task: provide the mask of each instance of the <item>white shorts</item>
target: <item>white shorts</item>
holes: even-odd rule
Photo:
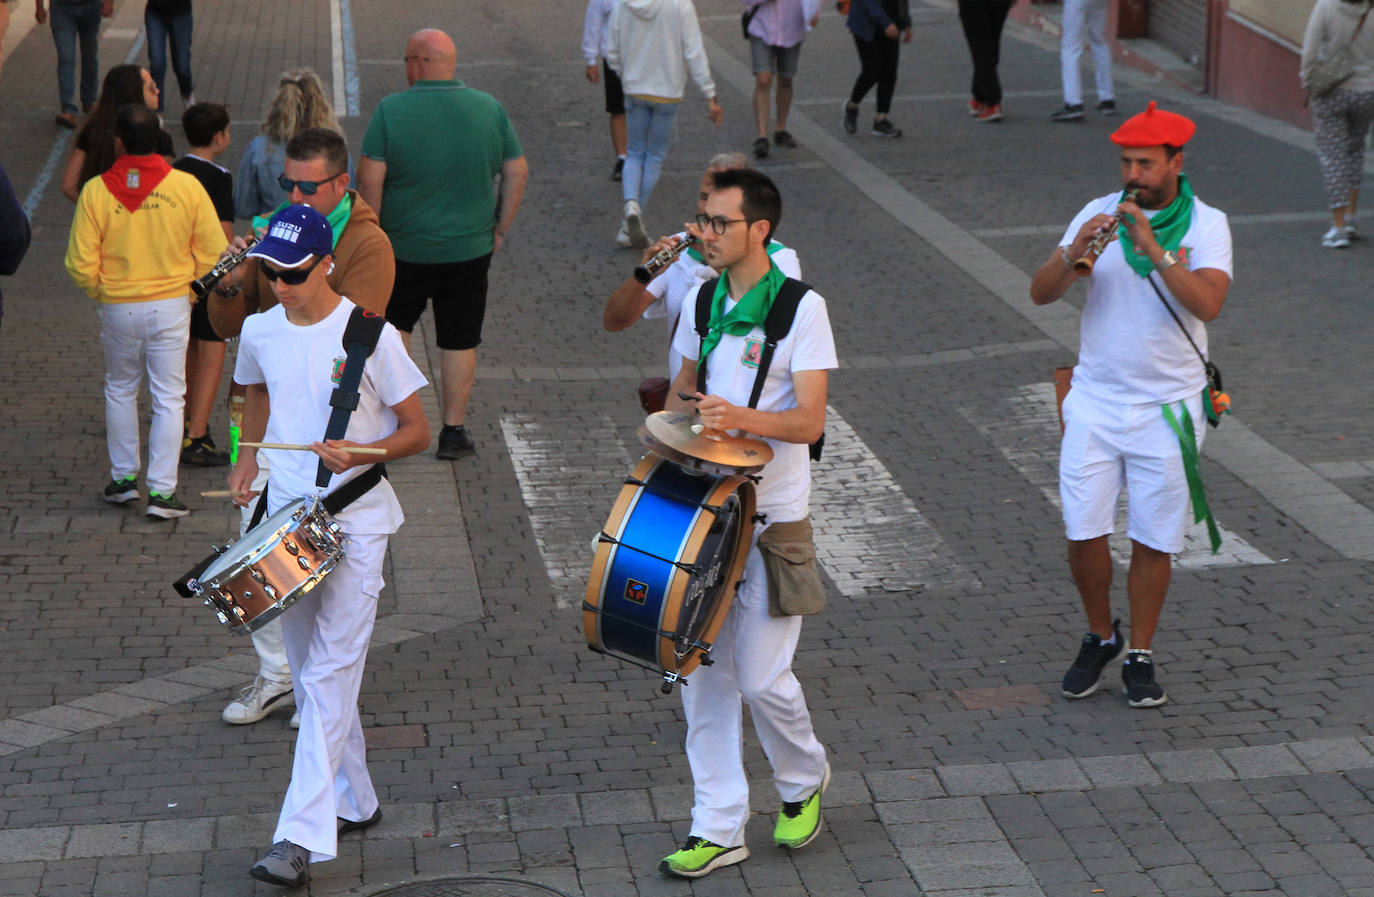
[[[1115,532],[1116,505],[1123,486],[1129,491],[1127,537],[1162,552],[1175,553],[1182,551],[1189,519],[1190,497],[1178,438],[1157,404],[1115,404],[1095,398],[1078,389],[1071,389],[1062,407],[1065,424],[1059,468],[1061,500],[1067,539],[1080,542]],[[1185,400],[1200,450],[1207,427],[1199,393]],[[1173,403],[1176,417],[1182,422],[1177,403]]]

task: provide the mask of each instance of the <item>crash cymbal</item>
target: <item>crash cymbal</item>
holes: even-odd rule
[[[641,441],[652,450],[686,467],[717,473],[756,473],[773,458],[773,450],[765,441],[756,438],[731,435],[727,432],[703,428],[699,415],[693,412],[671,411],[665,410],[649,415],[639,433]]]

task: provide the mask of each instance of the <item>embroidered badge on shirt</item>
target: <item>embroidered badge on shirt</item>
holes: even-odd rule
[[[340,383],[345,366],[346,361],[346,357],[336,357],[333,361],[333,365],[331,377],[331,381],[336,384]]]
[[[759,367],[763,342],[762,340],[753,338],[747,338],[741,358],[741,364],[747,367],[756,369]]]
[[[140,181],[140,175],[138,170],[131,168],[126,172],[126,189],[135,190],[139,189]]]
[[[1191,247],[1181,245],[1176,254],[1180,264],[1185,268],[1191,270],[1190,258],[1191,254]]]

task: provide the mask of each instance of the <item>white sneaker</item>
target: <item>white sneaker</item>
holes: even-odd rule
[[[615,241],[617,245],[623,248],[629,248],[631,243],[626,223],[622,223],[615,237]]]
[[[289,722],[289,728],[297,731],[300,727],[300,712],[298,708],[293,714]]]
[[[643,224],[642,212],[636,200],[627,200],[624,207],[625,211],[624,227],[628,235],[631,247],[640,248],[647,247],[650,243]]]
[[[1350,244],[1350,238],[1347,228],[1332,226],[1322,238],[1322,246],[1326,248],[1347,248]]]
[[[291,683],[276,683],[258,676],[252,685],[243,688],[239,696],[224,708],[221,717],[224,722],[236,725],[255,723],[281,708],[294,706],[294,695]]]

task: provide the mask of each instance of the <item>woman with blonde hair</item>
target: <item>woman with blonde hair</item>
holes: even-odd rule
[[[283,173],[286,143],[299,132],[309,127],[321,127],[343,133],[316,73],[308,68],[283,72],[277,92],[267,110],[261,129],[262,133],[248,144],[239,166],[234,190],[235,212],[238,218],[250,218],[273,211],[286,201],[287,194],[278,183],[278,177]]]

